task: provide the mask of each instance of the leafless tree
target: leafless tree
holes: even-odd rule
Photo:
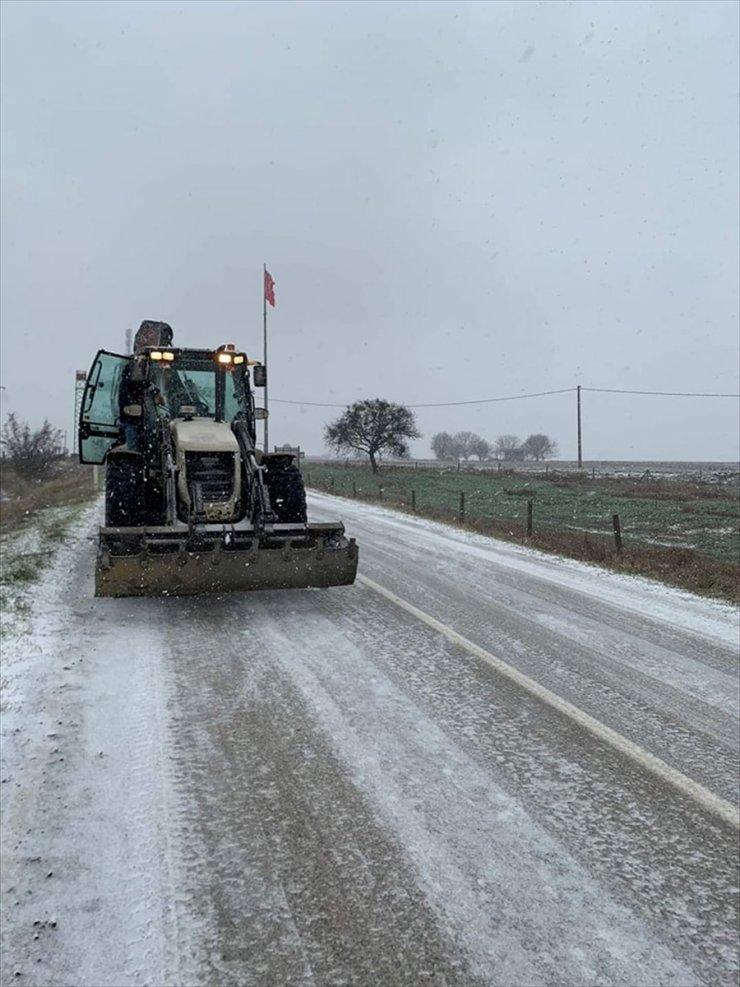
[[[4,459],[19,475],[35,478],[49,475],[64,457],[62,432],[45,420],[40,429],[34,431],[27,423],[19,421],[14,413],[10,413],[3,426],[0,441]]]
[[[544,434],[538,433],[529,436],[524,442],[523,447],[526,456],[539,461],[549,457],[556,456],[558,453],[557,443]]]
[[[521,448],[522,442],[518,436],[511,434],[506,434],[498,437],[495,443],[494,450],[498,456],[504,456],[508,453]]]
[[[436,458],[444,460],[459,459],[469,460],[471,456],[477,456],[480,461],[489,457],[492,450],[488,442],[475,433],[468,431],[462,431],[451,435],[446,432],[438,433],[433,436],[431,446]]]
[[[453,443],[457,458],[462,458],[467,462],[473,453],[472,444],[478,437],[469,431],[460,431],[453,436]]]
[[[441,432],[434,435],[431,441],[431,448],[436,458],[442,460],[447,460],[456,458],[455,446],[453,436],[446,432]]]
[[[492,448],[489,442],[478,435],[474,435],[473,440],[470,445],[471,453],[472,454],[478,457],[479,461],[491,458]]]
[[[403,406],[380,399],[357,401],[335,421],[325,427],[325,440],[328,446],[338,451],[358,450],[368,455],[374,473],[379,472],[378,459],[383,452],[402,457],[410,454],[407,440],[421,437],[412,411]]]

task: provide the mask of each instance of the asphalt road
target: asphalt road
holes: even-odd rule
[[[342,517],[361,545],[361,578],[353,588],[177,600],[93,600],[93,543],[67,549],[40,597],[45,617],[32,636],[33,676],[25,654],[10,655],[16,700],[6,715],[3,844],[3,984],[491,984],[737,984],[738,972],[737,875],[738,703],[737,615],[718,605],[361,505],[311,497],[315,519]]]

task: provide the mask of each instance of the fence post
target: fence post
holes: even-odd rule
[[[411,502],[412,512],[416,513],[416,495],[415,490],[411,489]]]
[[[310,488],[311,484],[311,475],[309,471],[307,474],[307,484]]]
[[[463,523],[465,519],[465,493],[461,491],[460,494],[459,519]]]
[[[356,498],[357,496],[357,492],[356,481],[353,480],[353,497]]]
[[[623,554],[623,547],[621,529],[620,519],[618,514],[613,514],[613,524],[615,544],[617,555],[621,558]]]
[[[527,506],[527,535],[531,537],[533,530],[533,501],[528,499]]]
[[[335,482],[334,477],[333,475],[330,475],[330,489],[331,493],[334,493]]]
[[[379,499],[381,502],[383,499],[383,486],[379,485],[378,489],[378,493]]]

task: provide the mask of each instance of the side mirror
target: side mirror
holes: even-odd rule
[[[267,409],[259,407],[255,408],[255,420],[264,420],[268,418],[269,413]]]
[[[267,373],[266,366],[259,364],[254,366],[253,371],[253,382],[255,387],[264,387],[267,383]]]

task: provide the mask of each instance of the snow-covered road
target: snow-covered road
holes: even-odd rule
[[[3,654],[2,984],[466,984],[736,984],[737,976],[738,617],[729,607],[372,507],[311,495],[311,515],[317,520],[341,517],[360,545],[360,581],[352,588],[198,599],[94,600],[92,593],[94,511],[82,522],[82,544],[65,546],[36,594],[35,618],[27,632],[4,638]]]

